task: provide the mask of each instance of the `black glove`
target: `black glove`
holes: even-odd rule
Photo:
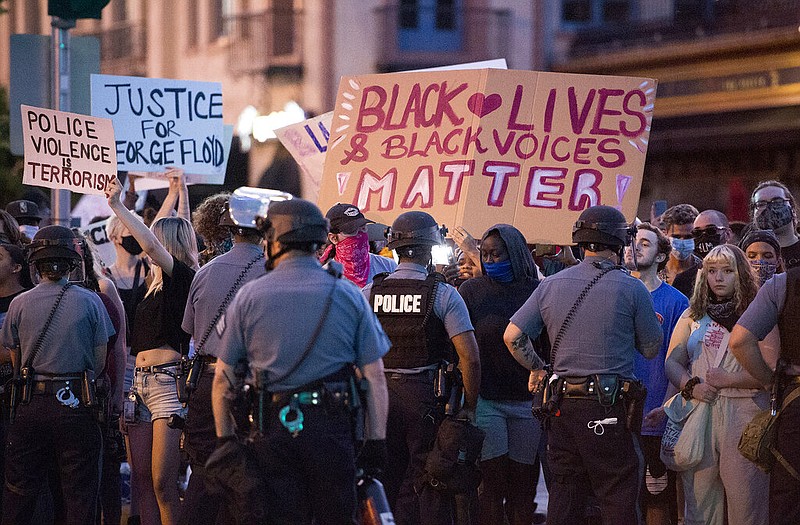
[[[374,476],[383,471],[388,461],[388,454],[385,440],[366,440],[362,446],[357,459],[357,464],[358,468],[362,469],[366,474]]]

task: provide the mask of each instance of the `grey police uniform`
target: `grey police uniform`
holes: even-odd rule
[[[389,408],[387,431],[388,467],[382,477],[389,502],[398,524],[413,523],[448,523],[451,518],[451,502],[443,493],[429,489],[418,491],[414,487],[423,476],[425,462],[443,417],[443,407],[438,405],[434,393],[433,380],[438,363],[409,369],[397,368],[386,368],[387,385],[389,394]],[[473,329],[467,306],[455,288],[443,282],[437,282],[432,313],[443,323],[448,339]],[[397,270],[383,279],[382,288],[390,290],[392,280],[399,279],[424,281],[428,276],[428,270],[419,264],[404,262],[399,264]],[[414,299],[406,306],[379,302],[376,294],[372,310],[379,313],[385,308],[387,313],[405,308],[414,308]],[[361,290],[366,297],[371,298],[374,283],[369,283]],[[420,356],[423,361],[426,356]]]
[[[639,523],[637,499],[643,470],[637,432],[626,429],[626,413],[624,402],[600,403],[596,391],[566,395],[561,402],[559,415],[549,418],[548,441],[548,459],[553,479],[548,516],[555,523],[574,523],[583,520],[581,500],[591,491],[598,499],[604,521],[610,523]],[[634,357],[637,352],[659,347],[662,333],[649,292],[641,282],[622,270],[612,270],[602,277],[588,293],[575,315],[574,321],[564,333],[555,357],[554,372],[561,378],[583,378],[597,374],[616,374],[621,379],[634,379]],[[578,297],[592,279],[612,263],[597,257],[588,257],[582,262],[545,279],[510,321],[531,338],[536,338],[545,326],[552,339],[557,334]]]
[[[40,349],[31,365],[35,372],[31,402],[19,405],[15,421],[9,427],[6,443],[6,481],[3,504],[3,523],[30,523],[40,487],[46,480],[50,464],[57,464],[64,500],[67,523],[89,523],[94,521],[99,485],[99,467],[101,444],[100,431],[90,409],[81,403],[69,407],[60,401],[73,401],[73,396],[81,399],[81,373],[85,370],[101,371],[106,361],[106,342],[116,332],[100,298],[94,292],[72,285],[65,292]],[[0,334],[0,343],[11,349],[19,343],[21,350],[21,363],[25,364],[43,330],[50,310],[67,281],[57,282],[45,281],[12,300]]]
[[[343,375],[349,363],[362,366],[380,359],[389,349],[389,341],[357,287],[345,279],[337,280],[323,269],[312,256],[284,258],[272,272],[245,285],[237,295],[228,309],[218,358],[233,368],[246,362],[252,377],[259,372],[265,372],[268,389],[272,394],[273,407],[265,417],[264,439],[255,441],[254,448],[267,486],[270,517],[279,523],[304,523],[310,514],[324,518],[331,523],[350,523],[356,506],[354,446],[350,416],[346,408],[335,404],[314,403],[314,399],[326,398],[321,380]],[[298,408],[304,415],[303,428],[295,437],[281,423],[279,412],[288,405],[292,391],[300,395]],[[297,369],[282,381],[274,382],[297,364],[321,320],[334,283],[330,307],[310,352]]]
[[[196,347],[205,335],[210,325],[217,317],[221,305],[239,277],[243,276],[238,288],[265,274],[263,250],[260,246],[248,243],[236,243],[229,251],[213,259],[197,272],[192,282],[182,322],[182,329],[194,337],[195,349],[203,354],[195,357],[204,361],[204,370],[188,403],[188,411],[184,431],[184,449],[188,454],[192,468],[192,476],[186,491],[181,512],[181,523],[191,524],[216,523],[220,507],[220,498],[213,497],[206,491],[204,466],[216,444],[216,434],[211,402],[211,393],[216,361],[221,342],[220,333],[226,322],[224,312],[209,333],[202,347]],[[244,422],[242,415],[238,414],[239,424]]]

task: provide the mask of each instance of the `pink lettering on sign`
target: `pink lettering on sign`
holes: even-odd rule
[[[377,193],[379,196],[379,204],[378,209],[382,211],[388,210],[394,208],[394,194],[397,181],[397,172],[396,168],[392,168],[382,176],[379,175],[368,168],[364,168],[356,192],[356,205],[362,212],[369,211],[370,193]]]
[[[414,203],[418,198],[420,201],[419,208],[430,208],[433,204],[433,168],[429,165],[423,165],[418,168],[415,174],[411,184],[401,204],[402,209],[414,208]]]
[[[439,176],[449,178],[446,192],[444,200],[444,204],[454,204],[458,202],[460,198],[464,177],[473,175],[475,162],[471,160],[469,161],[463,161],[443,162],[440,167]]]
[[[497,161],[487,162],[484,166],[483,175],[488,176],[493,178],[489,193],[487,199],[488,206],[502,207],[510,179],[508,178],[519,176],[520,165],[516,163],[512,163]]]
[[[554,182],[565,178],[567,173],[567,168],[554,168],[532,167],[530,170],[523,202],[523,206],[542,208],[561,209],[562,203],[560,198],[545,197],[547,195],[561,196],[564,191],[564,184],[561,182]]]

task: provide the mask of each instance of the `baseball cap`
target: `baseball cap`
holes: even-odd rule
[[[350,234],[354,233],[361,227],[375,222],[365,218],[356,206],[349,204],[337,203],[327,211],[326,217],[330,222],[330,233],[341,233]]]
[[[40,220],[41,218],[37,204],[28,200],[17,200],[9,203],[6,207],[6,211],[16,219],[35,219]]]

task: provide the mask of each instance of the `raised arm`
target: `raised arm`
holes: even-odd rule
[[[169,188],[168,193],[156,215],[154,220],[164,217],[170,216],[177,202],[178,206],[177,216],[190,220],[190,216],[188,194],[188,189],[185,183],[184,175],[182,170],[178,168],[169,168],[166,173],[169,180]]]
[[[118,179],[114,178],[106,190],[106,194],[109,206],[119,219],[130,232],[140,245],[145,253],[149,256],[153,263],[160,267],[167,275],[171,276],[173,268],[173,258],[158,240],[149,228],[124,206],[120,200],[120,195],[122,189]]]

